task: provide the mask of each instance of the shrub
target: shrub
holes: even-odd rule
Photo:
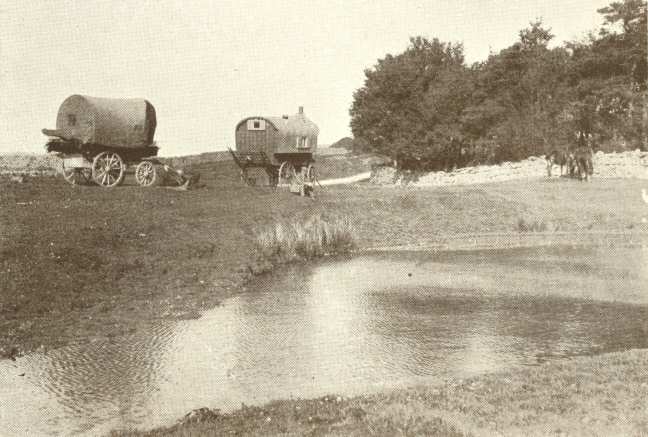
[[[548,229],[546,224],[543,220],[537,221],[533,221],[533,222],[525,220],[523,217],[519,217],[517,223],[517,232],[544,232]]]
[[[355,240],[354,231],[348,220],[337,217],[326,219],[319,214],[304,220],[281,221],[260,230],[256,234],[256,245],[258,258],[277,263],[285,262],[295,259],[311,259],[327,255],[347,253],[355,247]]]

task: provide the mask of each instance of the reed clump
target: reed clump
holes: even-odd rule
[[[519,217],[517,222],[516,229],[519,232],[544,232],[548,230],[551,230],[547,224],[544,220],[528,220],[522,217]]]
[[[357,239],[352,225],[346,218],[336,217],[325,218],[320,215],[316,215],[303,220],[298,219],[278,221],[257,231],[256,236],[257,259],[255,265],[251,269],[254,274],[269,270],[269,265],[284,263],[300,259],[308,260],[324,256],[348,253],[355,248]]]

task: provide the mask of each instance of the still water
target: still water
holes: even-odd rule
[[[207,407],[228,411],[245,404],[256,404],[279,398],[312,397],[333,393],[350,395],[422,383],[430,383],[522,366],[534,366],[546,360],[648,347],[648,248],[538,248],[471,252],[377,254],[295,268],[256,280],[245,293],[228,300],[197,320],[160,324],[152,330],[109,341],[59,349],[46,354],[31,354],[15,361],[0,361],[0,435],[98,435],[117,428],[147,428],[170,424],[194,408]]]

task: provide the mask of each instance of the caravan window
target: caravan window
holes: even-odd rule
[[[261,119],[251,119],[247,121],[247,129],[250,130],[265,130],[265,120]]]
[[[308,148],[309,146],[309,141],[308,137],[304,136],[301,136],[296,138],[296,147],[299,148]]]

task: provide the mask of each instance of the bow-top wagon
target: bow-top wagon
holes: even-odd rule
[[[235,162],[239,166],[242,180],[246,183],[250,182],[247,170],[251,168],[263,168],[267,174],[271,185],[285,184],[290,187],[292,191],[304,193],[311,192],[316,179],[313,156],[317,148],[318,127],[304,115],[303,107],[299,107],[299,112],[292,116],[285,115],[280,117],[254,116],[245,118],[237,124],[235,130],[236,150],[229,149]]]
[[[101,186],[112,187],[123,182],[127,166],[136,165],[135,179],[142,186],[153,186],[160,178],[156,167],[159,163],[153,158],[157,155],[158,149],[153,140],[156,127],[156,114],[153,105],[145,99],[120,99],[100,98],[78,95],[72,95],[63,101],[58,111],[55,129],[43,129],[42,132],[50,138],[46,146],[47,152],[57,152],[63,158],[63,173],[66,180],[73,184],[94,182]]]

